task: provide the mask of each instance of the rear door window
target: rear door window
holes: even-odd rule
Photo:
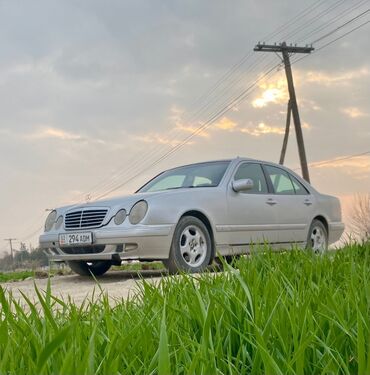
[[[296,193],[292,182],[290,178],[288,173],[282,169],[273,166],[265,165],[265,169],[269,177],[275,193],[281,195],[295,195]]]

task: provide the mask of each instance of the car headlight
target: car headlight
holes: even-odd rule
[[[127,214],[125,209],[120,209],[116,214],[114,218],[114,222],[116,225],[120,225],[125,221]]]
[[[148,205],[146,201],[142,200],[140,201],[138,201],[131,209],[129,216],[129,220],[131,224],[138,224],[144,217],[147,211],[148,207]]]
[[[55,228],[56,230],[60,229],[61,225],[62,226],[63,221],[63,217],[61,214],[56,221],[55,224]]]
[[[57,213],[54,209],[52,212],[50,212],[45,222],[45,231],[47,232],[51,230],[54,224],[57,217]]]

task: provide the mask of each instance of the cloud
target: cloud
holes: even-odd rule
[[[307,82],[316,83],[324,85],[329,86],[340,84],[350,84],[353,80],[362,78],[370,76],[370,71],[367,67],[363,67],[356,70],[350,70],[343,73],[333,72],[335,73],[329,73],[321,71],[310,71],[305,74],[305,81]]]
[[[63,130],[61,129],[50,127],[41,127],[33,133],[26,135],[27,138],[32,139],[56,139],[66,141],[76,141],[85,139],[81,136],[81,135]]]
[[[234,131],[235,129],[238,125],[236,122],[226,117],[223,117],[223,118],[214,124],[213,127],[220,130],[230,131]]]
[[[175,127],[165,135],[160,133],[149,133],[141,135],[133,135],[132,138],[136,141],[147,143],[154,143],[166,145],[175,146],[182,142],[187,136],[181,137],[181,133],[187,133],[192,134],[196,132],[195,138],[197,136],[210,138],[212,130],[232,132],[237,129],[238,124],[234,121],[227,117],[223,117],[218,121],[209,125],[206,130],[198,130],[203,124],[199,122],[197,125],[185,124],[183,123],[181,117],[184,111],[174,105],[170,111],[171,113],[169,117],[170,121],[175,123]],[[190,142],[186,142],[193,145],[194,141]]]
[[[354,119],[356,118],[365,117],[369,116],[369,114],[362,111],[359,108],[355,107],[348,107],[343,109],[342,108],[342,112],[348,116],[349,117]]]
[[[186,124],[183,120],[183,116],[185,112],[184,110],[174,105],[170,109],[170,114],[169,119],[171,124],[174,131],[179,131],[187,133],[192,133],[196,131],[203,125],[199,122],[195,124],[187,123]],[[197,132],[197,136],[205,137],[209,137],[209,133],[204,130]]]
[[[177,145],[182,141],[176,139],[172,139],[169,137],[164,137],[163,135],[154,133],[152,133],[145,135],[133,136],[132,138],[136,141],[137,141],[150,144],[155,143],[164,145],[168,145],[172,147],[173,147]]]
[[[260,122],[257,126],[253,127],[252,126],[246,127],[240,129],[240,132],[249,134],[250,135],[258,137],[262,135],[273,134],[278,134],[280,135],[285,133],[285,128],[283,127],[272,126],[268,125],[263,122]]]
[[[252,106],[255,108],[261,108],[266,107],[269,103],[278,104],[283,103],[287,103],[288,98],[288,94],[286,86],[286,82],[283,78],[279,78],[273,82],[268,84],[264,82],[259,86],[263,91],[261,95],[252,101]]]
[[[203,125],[200,123],[199,122],[198,126],[193,125],[177,124],[176,129],[188,133],[198,132],[195,134],[198,136],[204,137],[208,137],[211,135],[205,130],[199,130],[199,128]]]
[[[47,126],[42,126],[33,132],[23,135],[23,139],[28,140],[39,140],[41,141],[46,140],[50,140],[54,139],[55,140],[64,142],[65,141],[75,142],[81,144],[97,143],[100,145],[108,143],[105,140],[94,137],[90,137],[86,136],[76,133],[71,132],[58,128]]]

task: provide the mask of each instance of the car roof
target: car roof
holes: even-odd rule
[[[281,167],[282,165],[269,161],[256,159],[247,157],[243,157],[237,156],[238,157],[227,159],[221,159],[209,160],[193,163],[186,164],[177,166],[169,169],[174,169],[189,166],[201,164],[213,163],[222,162],[232,162],[249,161],[261,163],[266,163],[276,165]]]

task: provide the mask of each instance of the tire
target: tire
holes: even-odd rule
[[[215,258],[215,261],[218,266],[221,267],[223,266],[224,262],[230,265],[233,265],[237,259],[239,259],[241,255],[239,254],[235,254],[237,255],[227,255]]]
[[[315,219],[311,224],[308,234],[307,241],[306,249],[311,251],[318,255],[323,254],[327,251],[328,247],[328,233],[324,225],[321,221]]]
[[[91,274],[95,276],[100,276],[107,272],[110,268],[112,264],[111,261],[95,261],[91,262],[81,261],[68,261],[68,264],[71,269],[76,273],[82,276],[91,276]]]
[[[191,216],[185,216],[179,220],[174,233],[170,251],[169,258],[163,262],[168,269],[170,273],[176,273],[180,271],[195,273],[204,271],[211,262],[213,253],[211,237],[208,230],[202,221],[195,217]]]

